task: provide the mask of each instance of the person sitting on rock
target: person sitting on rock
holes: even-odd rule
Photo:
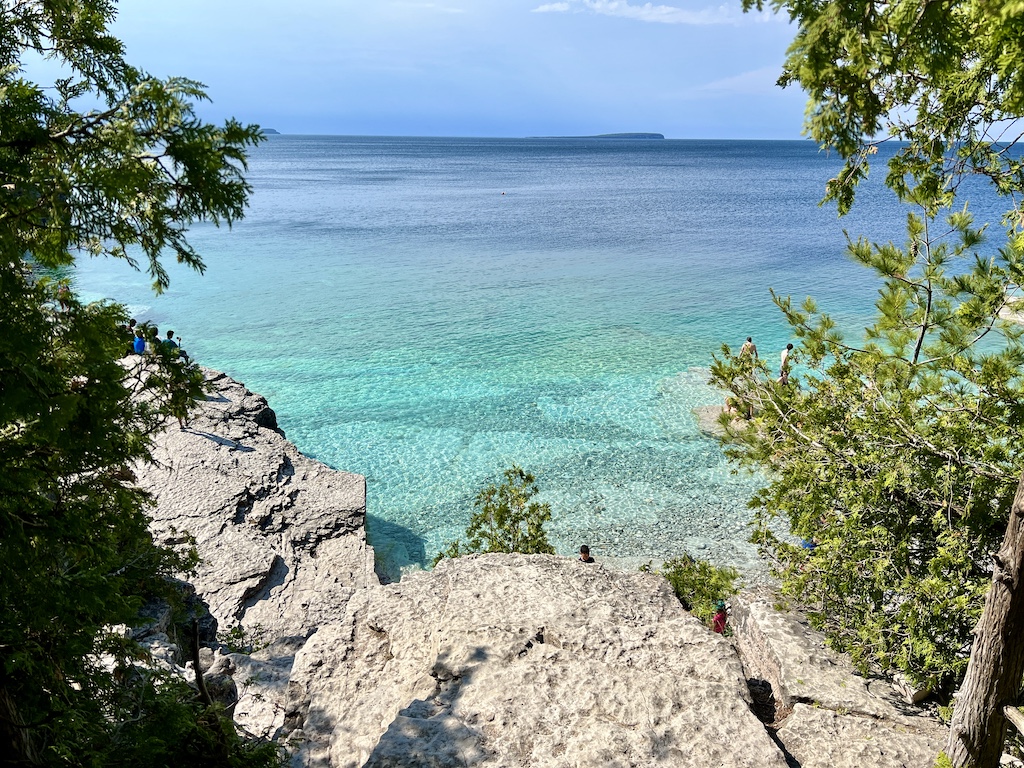
[[[727,612],[725,602],[719,599],[716,604],[716,612],[713,618],[713,631],[720,634],[724,634],[727,622]]]
[[[190,361],[189,355],[185,350],[181,349],[179,343],[174,340],[174,330],[168,330],[166,338],[162,343],[170,350],[177,350],[177,356],[188,362]],[[178,341],[180,342],[180,337]]]
[[[142,355],[146,350],[146,342],[144,332],[142,328],[137,328],[135,331],[135,337],[132,348],[135,354]]]
[[[118,330],[121,337],[126,346],[126,354],[130,355],[134,353],[134,344],[136,320],[133,318],[126,323],[119,326]]]
[[[597,562],[592,558],[590,554],[590,550],[588,545],[585,544],[580,546],[580,554],[579,561],[590,564]]]

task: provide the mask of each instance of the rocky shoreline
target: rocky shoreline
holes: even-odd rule
[[[383,585],[374,570],[374,554],[365,537],[365,481],[357,475],[333,470],[302,455],[284,437],[266,400],[223,374],[206,370],[212,391],[186,431],[172,428],[157,438],[154,464],[137,468],[138,483],[154,494],[152,530],[164,542],[193,538],[203,560],[193,586],[220,628],[261,642],[253,654],[232,653],[229,645],[213,640],[203,654],[205,675],[230,701],[237,722],[251,733],[288,743],[293,766],[677,766],[914,766],[930,764],[945,739],[942,725],[899,699],[884,681],[861,678],[794,614],[779,613],[770,594],[747,592],[732,602],[733,638],[717,636],[683,610],[664,580],[654,574],[582,564],[566,556],[470,555]],[[139,635],[186,675],[194,672],[172,651],[158,621]]]

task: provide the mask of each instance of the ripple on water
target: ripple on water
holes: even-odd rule
[[[875,284],[844,257],[844,227],[877,241],[902,240],[903,212],[872,205],[870,183],[859,192],[870,214],[837,222],[834,211],[817,207],[823,184],[837,165],[805,142],[572,142],[276,136],[252,153],[249,179],[255,191],[248,216],[229,231],[198,225],[191,240],[208,264],[203,278],[171,265],[172,290],[153,298],[148,278],[99,259],[82,262],[76,279],[86,298],[116,297],[139,318],[174,328],[195,360],[228,373],[269,399],[289,437],[303,451],[333,466],[367,475],[369,535],[381,556],[394,566],[422,563],[465,528],[476,492],[515,461],[533,472],[553,511],[551,538],[564,555],[586,540],[599,558],[659,559],[687,551],[745,567],[755,561],[745,530],[753,478],[732,475],[717,444],[699,432],[691,409],[723,401],[707,384],[707,365],[723,340],[735,346],[751,333],[769,361],[789,339],[786,327],[768,295],[768,285],[799,299],[811,294],[853,328],[875,299]]]

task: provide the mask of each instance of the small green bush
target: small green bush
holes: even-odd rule
[[[729,567],[719,567],[705,561],[695,559],[689,556],[683,556],[666,560],[657,572],[666,578],[685,609],[709,626],[712,622],[718,600],[724,600],[738,592],[737,582],[740,576],[736,569]]]
[[[464,544],[459,540],[451,542],[433,560],[434,566],[443,558],[473,553],[506,552],[555,554],[555,550],[548,540],[543,525],[551,519],[551,505],[530,500],[539,492],[534,476],[517,465],[503,472],[504,480],[500,485],[491,484],[479,493],[474,503],[477,510],[472,516],[466,531],[468,543]]]
[[[217,637],[218,641],[224,645],[230,653],[250,655],[269,647],[268,632],[262,625],[256,624],[248,629],[239,624],[225,631],[218,632]]]

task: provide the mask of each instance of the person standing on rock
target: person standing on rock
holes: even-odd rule
[[[592,558],[590,554],[590,550],[588,545],[585,544],[580,546],[580,554],[579,561],[590,564],[597,562]]]
[[[790,369],[790,362],[789,360],[790,354],[793,349],[793,344],[789,343],[784,350],[782,350],[780,357],[780,374],[778,382],[782,384],[788,384],[788,380]]]
[[[741,347],[739,351],[739,357],[750,356],[755,362],[758,358],[758,354],[756,346],[753,342],[751,337],[748,336],[746,340]]]

